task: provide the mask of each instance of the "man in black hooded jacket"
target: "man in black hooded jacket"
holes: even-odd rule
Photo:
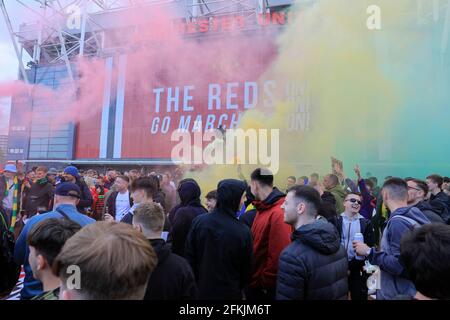
[[[161,238],[165,217],[164,211],[160,204],[149,202],[138,205],[135,211],[132,223],[134,228],[140,231],[149,241],[156,253],[158,258],[158,264],[151,274],[144,298],[144,300],[191,300],[196,299],[198,293],[197,288],[192,270],[188,262],[183,258],[172,253],[169,245]]]
[[[242,300],[242,289],[249,283],[251,277],[252,263],[252,241],[250,229],[235,217],[244,201],[243,197],[246,187],[244,182],[232,179],[227,179],[220,182],[217,189],[217,204],[215,209],[212,213],[197,217],[192,224],[186,246],[186,257],[194,271],[198,286],[200,299]]]
[[[291,188],[282,206],[285,222],[293,226],[295,230],[292,235],[293,242],[281,252],[279,263],[276,297],[279,300],[326,300],[347,299],[348,291],[348,264],[345,249],[341,246],[338,232],[334,226],[322,217],[317,220],[318,212],[321,206],[320,193],[308,186],[296,186]]]
[[[171,230],[169,234],[172,244],[172,252],[183,257],[184,257],[184,251],[188,234],[193,220],[199,215],[207,213],[207,210],[202,206],[200,198],[201,194],[200,188],[196,181],[192,179],[187,179],[181,182],[177,190],[181,201],[181,203],[173,209],[169,215],[169,219],[171,226]]]

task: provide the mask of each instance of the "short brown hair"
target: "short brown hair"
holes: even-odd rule
[[[147,202],[149,203],[143,203],[139,205],[136,209],[134,213],[133,221],[142,225],[146,229],[150,231],[158,232],[163,230],[164,223],[165,219],[164,209],[157,203]]]
[[[96,222],[85,227],[68,240],[55,260],[54,273],[59,276],[63,284],[67,280],[68,276],[67,270],[69,266],[75,265],[79,267],[81,272],[80,287],[78,294],[82,299],[93,300],[108,300],[143,299],[150,274],[157,264],[157,255],[146,238],[140,233],[127,224],[122,223]]]
[[[345,199],[350,195],[355,195],[361,198],[362,200],[362,194],[358,192],[347,191],[345,194],[344,199]]]
[[[435,174],[433,174],[428,176],[427,175],[426,179],[430,179],[431,180],[438,185],[438,188],[442,188],[442,185],[444,181],[442,177],[442,176]]]
[[[46,173],[48,172],[48,168],[45,166],[39,166],[38,168],[37,166],[36,172],[38,171],[42,171]]]
[[[127,182],[128,184],[130,181],[129,177],[128,177],[124,175],[120,175],[116,177],[116,179],[119,178]]]
[[[137,190],[144,190],[148,198],[154,198],[154,196],[158,190],[159,189],[157,184],[155,180],[149,177],[141,177],[132,181],[130,189],[132,193],[133,192]]]

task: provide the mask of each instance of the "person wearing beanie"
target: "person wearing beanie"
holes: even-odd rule
[[[80,176],[77,168],[73,166],[69,166],[64,169],[63,176],[65,182],[70,182],[76,184],[80,188],[81,192],[80,200],[77,205],[77,209],[82,213],[86,213],[87,209],[91,207],[93,203],[93,198],[91,193],[88,187],[84,181]]]

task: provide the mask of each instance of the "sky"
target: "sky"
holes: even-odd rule
[[[18,76],[18,62],[3,15],[0,16],[0,82],[17,80]],[[0,97],[0,135],[8,134],[8,129],[10,106],[10,99],[8,98]],[[16,29],[19,22],[15,19],[20,11],[20,7],[12,0],[6,0],[5,3],[7,9],[10,16],[11,21]]]

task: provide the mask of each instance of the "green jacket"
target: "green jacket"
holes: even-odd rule
[[[344,189],[339,185],[338,185],[328,190],[335,198],[336,202],[336,207],[337,215],[338,215],[345,211],[343,204],[343,202],[345,198],[346,193]]]

